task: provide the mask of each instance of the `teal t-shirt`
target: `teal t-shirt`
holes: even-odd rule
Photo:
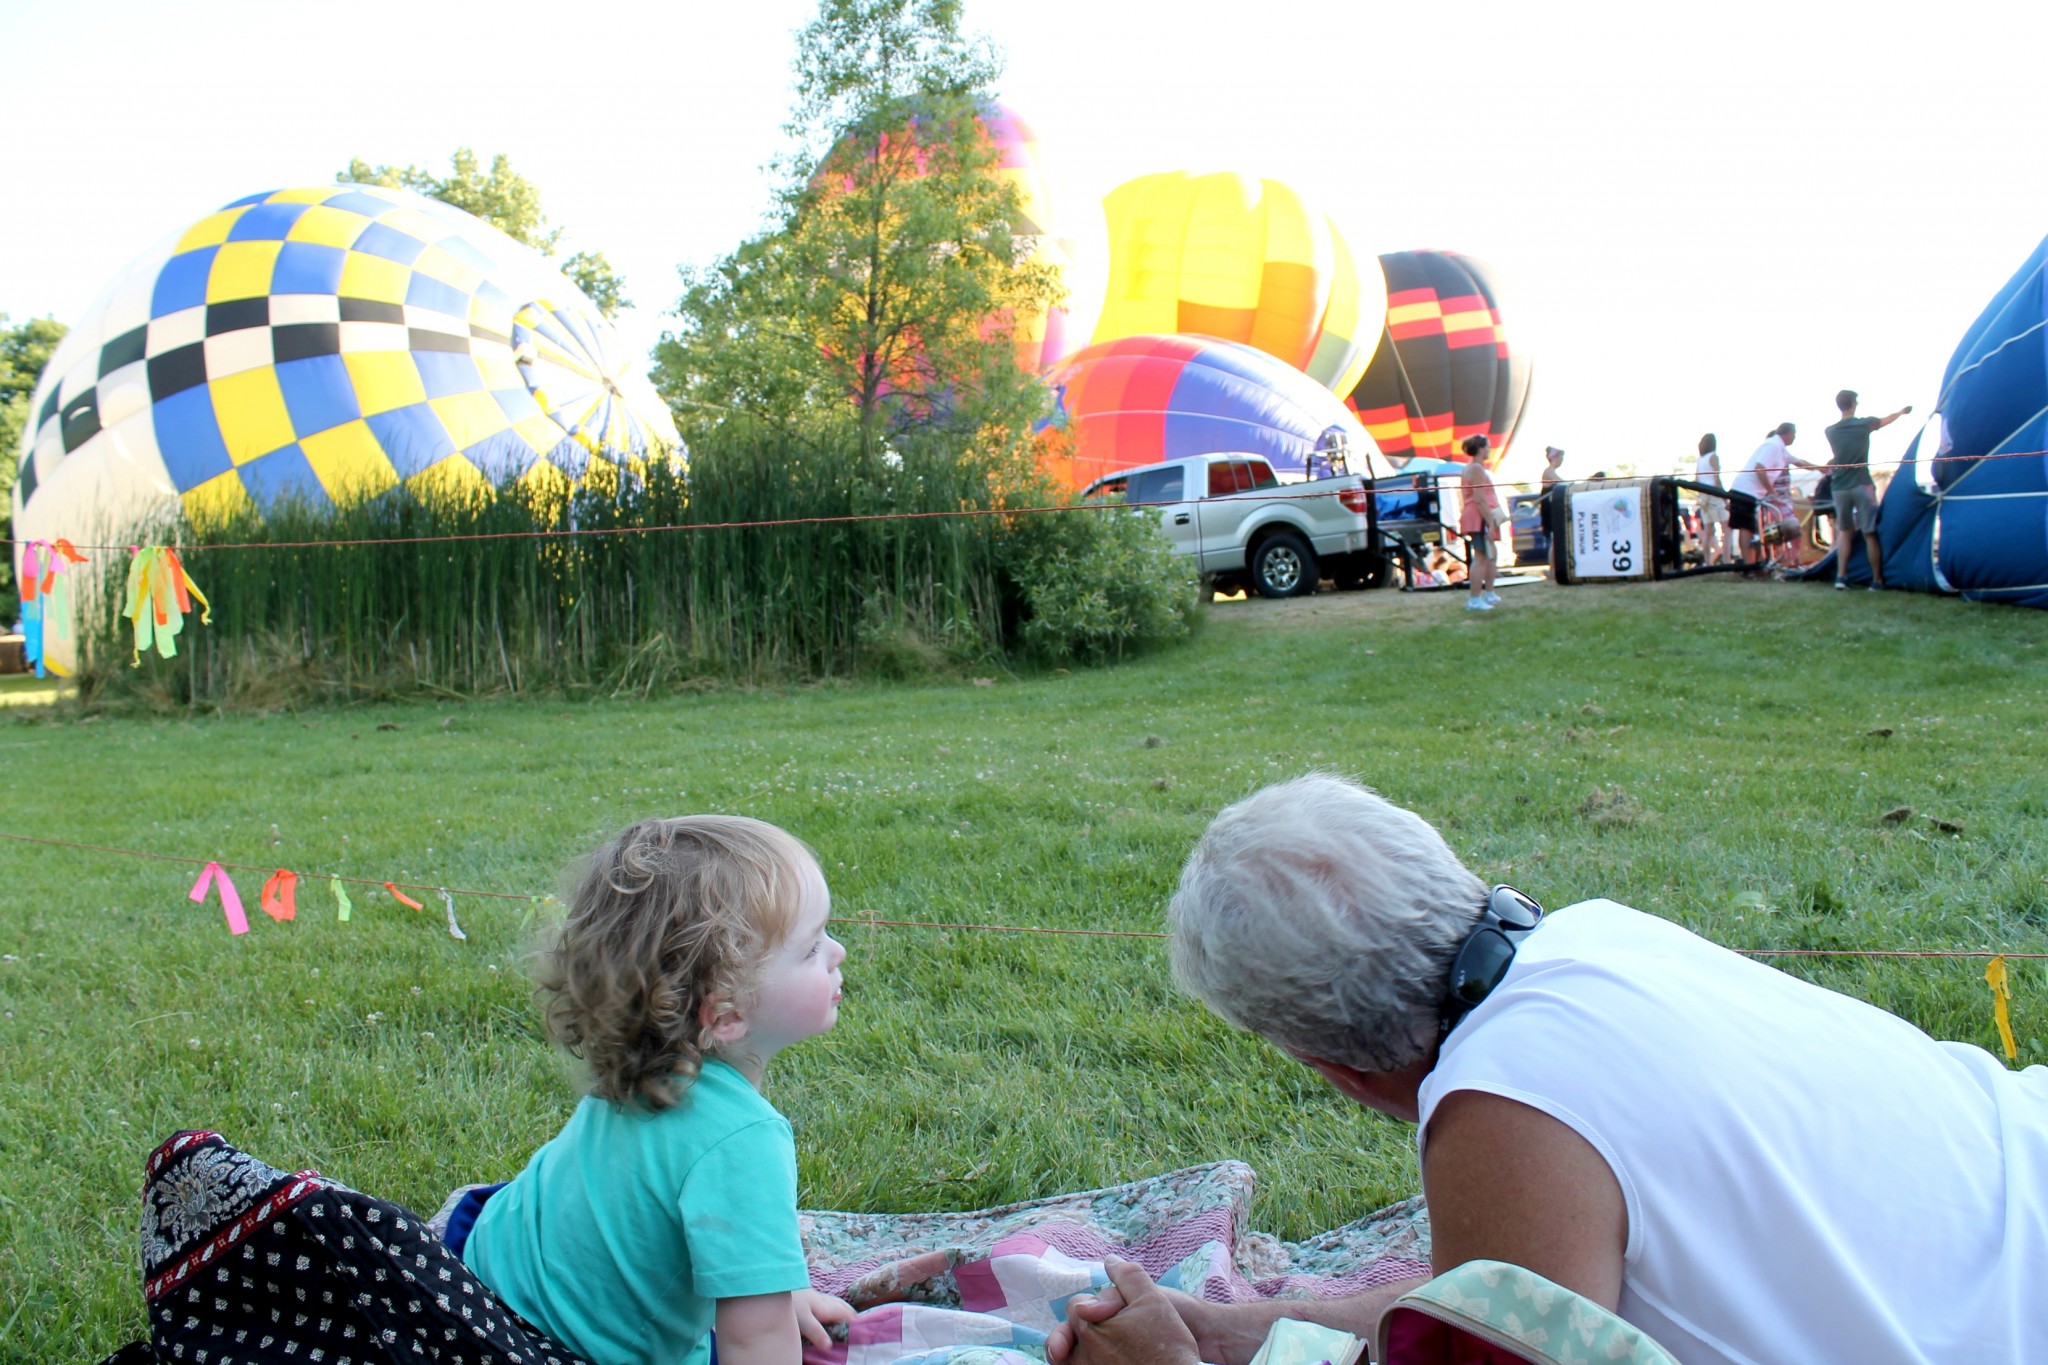
[[[789,1124],[738,1071],[722,1061],[707,1061],[676,1107],[654,1114],[586,1096],[558,1136],[537,1150],[521,1174],[487,1201],[464,1248],[463,1259],[508,1307],[596,1365],[704,1365],[717,1299],[804,1289],[809,1283],[797,1222],[795,1149]]]

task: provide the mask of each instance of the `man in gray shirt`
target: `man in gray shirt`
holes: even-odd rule
[[[1856,416],[1859,397],[1855,391],[1844,389],[1835,396],[1841,419],[1824,430],[1832,451],[1830,478],[1834,509],[1835,539],[1835,589],[1847,589],[1846,570],[1854,535],[1861,532],[1873,579],[1871,591],[1884,588],[1882,550],[1878,529],[1878,505],[1874,482],[1868,468],[1870,435],[1912,411],[1910,405],[1880,419]]]

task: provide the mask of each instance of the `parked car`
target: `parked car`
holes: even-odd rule
[[[1544,493],[1523,493],[1511,495],[1508,500],[1513,552],[1516,567],[1548,565],[1550,552],[1549,536],[1544,524]]]
[[[1246,587],[1268,598],[1312,594],[1325,576],[1346,590],[1384,584],[1389,568],[1374,531],[1369,480],[1347,473],[1283,486],[1267,460],[1256,455],[1231,453],[1194,456],[1125,470],[1096,481],[1083,491],[1083,499],[1157,508],[1162,528],[1177,551],[1194,557],[1206,584],[1216,593]]]

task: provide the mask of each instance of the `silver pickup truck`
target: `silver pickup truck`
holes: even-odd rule
[[[1244,454],[1207,454],[1128,469],[1096,481],[1083,492],[1083,501],[1121,500],[1128,505],[1157,507],[1163,530],[1178,552],[1194,557],[1206,587],[1221,594],[1244,586],[1268,598],[1310,595],[1325,576],[1342,588],[1375,587],[1387,580],[1387,561],[1376,550],[1371,522],[1372,501],[1365,478],[1347,473],[1283,486],[1266,458]]]

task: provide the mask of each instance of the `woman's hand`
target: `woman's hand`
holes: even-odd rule
[[[821,1347],[830,1346],[832,1339],[829,1329],[832,1324],[849,1324],[855,1315],[854,1307],[840,1298],[809,1289],[794,1291],[793,1299],[799,1333],[805,1342]]]

